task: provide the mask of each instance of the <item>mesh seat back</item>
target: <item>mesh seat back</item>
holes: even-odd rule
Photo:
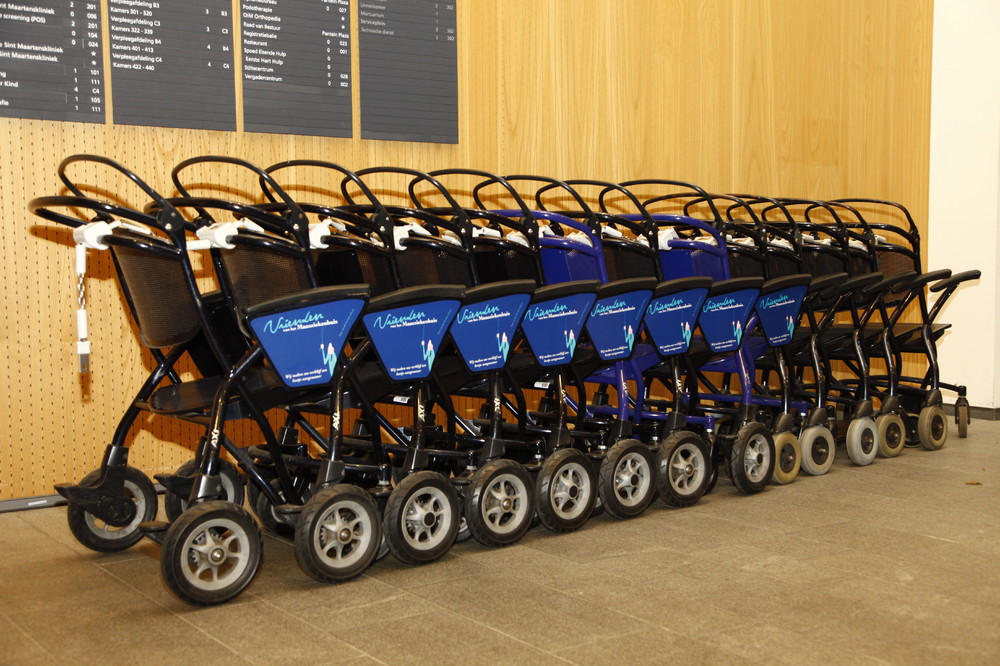
[[[763,257],[755,250],[741,246],[733,245],[728,246],[730,277],[734,278],[745,277],[764,277],[765,269]]]
[[[320,286],[338,285],[363,283],[371,286],[373,297],[396,289],[396,281],[393,275],[391,265],[392,260],[388,252],[375,249],[369,250],[356,247],[332,247],[315,253],[315,268],[318,282]]]
[[[305,252],[285,252],[261,245],[239,242],[234,249],[222,251],[221,255],[234,306],[241,311],[265,301],[314,286],[309,266],[309,258]]]
[[[201,331],[197,303],[190,284],[185,275],[184,259],[180,254],[174,256],[148,251],[136,246],[112,245],[112,252],[122,280],[122,286],[130,299],[142,342],[152,349],[162,349],[189,342]]]
[[[474,254],[474,259],[480,283],[498,282],[507,280],[528,279],[540,284],[541,278],[534,253],[530,248],[511,242],[490,244],[477,244]]]
[[[794,251],[771,247],[765,254],[765,264],[766,278],[771,279],[778,277],[803,273],[801,262],[798,255]]]
[[[400,276],[401,287],[408,287],[432,284],[454,284],[472,286],[474,282],[470,267],[470,261],[463,250],[456,248],[455,252],[449,248],[413,243],[404,250],[396,253],[396,261]]]
[[[626,244],[613,243],[607,241],[603,244],[605,265],[609,281],[640,277],[658,277],[656,253],[649,249],[632,243]]]

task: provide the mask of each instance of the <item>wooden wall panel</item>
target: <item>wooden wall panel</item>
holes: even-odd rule
[[[69,235],[29,216],[25,207],[30,197],[60,192],[54,169],[65,155],[89,151],[118,159],[164,190],[170,190],[169,170],[176,162],[200,154],[226,154],[264,165],[294,157],[326,158],[354,168],[385,164],[425,169],[467,166],[499,171],[618,180],[647,176],[689,179],[713,190],[824,197],[859,195],[894,198],[907,204],[921,222],[926,217],[932,0],[668,0],[505,0],[501,2],[458,1],[459,144],[443,145],[1,119],[0,212],[7,230],[0,267],[5,292],[0,304],[0,366],[5,374],[0,394],[0,500],[49,493],[54,482],[77,479],[95,466],[121,412],[149,366],[122,311],[107,255],[92,252],[89,292],[93,345],[92,373],[82,380],[75,372],[73,313],[76,292]],[[171,469],[190,456],[198,430],[159,418],[138,433],[133,462],[149,473]]]

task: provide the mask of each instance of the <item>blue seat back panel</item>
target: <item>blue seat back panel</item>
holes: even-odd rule
[[[522,323],[522,327],[537,361],[544,367],[567,364],[571,361],[581,332],[587,317],[596,299],[596,295],[592,293],[584,293],[548,300],[530,305],[527,309]]]
[[[500,369],[505,365],[513,338],[530,300],[530,294],[516,294],[461,307],[451,327],[452,336],[468,369],[473,372],[482,372]]]
[[[750,313],[759,293],[759,289],[745,289],[708,297],[703,305],[699,318],[699,323],[707,343],[713,352],[726,352],[738,349],[744,333]]]
[[[654,299],[648,305],[644,321],[658,351],[662,355],[667,356],[685,353],[690,345],[692,333],[696,326],[699,314],[708,293],[707,287],[678,292]]]
[[[355,324],[365,304],[362,299],[346,299],[290,310],[254,318],[249,323],[265,353],[286,386],[293,388],[323,385],[330,382],[347,337]]]
[[[586,323],[586,327],[600,358],[605,361],[619,360],[630,356],[642,320],[643,314],[652,294],[652,290],[639,290],[611,297],[599,299],[595,302]]]
[[[762,327],[770,345],[777,346],[788,344],[791,340],[800,315],[802,305],[808,286],[802,285],[787,288],[762,296],[758,299],[755,307]]]
[[[406,381],[426,378],[431,372],[438,349],[460,306],[460,302],[456,300],[439,300],[363,315],[364,324],[387,374],[395,381]]]

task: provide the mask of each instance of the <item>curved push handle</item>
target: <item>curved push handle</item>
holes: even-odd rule
[[[363,176],[384,173],[396,174],[412,176],[413,178],[408,185],[408,193],[412,199],[413,185],[414,181],[426,181],[436,188],[454,210],[456,214],[464,219],[464,212],[461,206],[443,184],[431,175],[417,170],[403,167],[394,167],[382,166],[362,169],[355,172],[356,180],[346,179],[342,181],[341,190],[346,200],[351,204],[355,203],[347,188],[348,181],[357,183]],[[386,207],[375,197],[370,188],[366,187],[361,190],[371,203],[385,211]],[[416,201],[412,202],[420,208]]]
[[[308,159],[294,159],[277,163],[266,168],[264,172],[272,177],[275,172],[285,169],[299,166],[327,169],[338,173],[351,182],[357,185],[370,201],[377,201],[365,183],[352,171],[338,164],[328,161]],[[266,198],[273,203],[278,203],[270,187],[270,182],[260,177],[261,188]]]
[[[579,210],[588,218],[588,223],[592,223],[593,212],[576,190],[563,181],[549,177],[526,174],[516,174],[503,177],[509,182],[514,181],[543,183],[546,185],[535,191],[535,204],[538,209],[542,211],[549,211],[542,202],[541,196],[544,192],[552,189],[559,188],[568,193],[579,206]]]
[[[572,187],[585,186],[602,188],[598,195],[598,203],[602,214],[609,216],[609,221],[618,224],[622,224],[634,234],[645,236],[651,243],[651,247],[655,248],[656,224],[636,196],[626,188],[618,184],[594,179],[574,179],[563,182]],[[641,222],[610,212],[607,208],[605,199],[612,191],[625,196],[632,203],[641,219]],[[558,186],[554,184],[549,184],[540,189],[537,193],[539,197],[546,191]]]
[[[110,221],[116,218],[123,218],[149,226],[159,228],[156,218],[132,209],[87,197],[58,195],[38,197],[31,200],[28,204],[28,210],[33,214],[47,220],[75,228],[87,225],[90,221],[55,211],[50,209],[55,207],[72,208],[80,208],[90,210],[97,214],[102,221]]]
[[[688,182],[668,179],[637,179],[620,183],[621,186],[630,189],[640,186],[649,186],[654,185],[685,188],[705,197],[708,197],[708,192],[696,184]],[[709,201],[709,206],[716,221],[721,221],[722,217],[717,209],[711,201]],[[648,208],[648,205],[665,199],[662,197],[654,197],[641,203],[644,208]],[[677,193],[676,196],[690,196],[689,194]]]
[[[226,164],[246,169],[255,174],[262,184],[262,188],[271,187],[289,211],[285,221],[288,227],[283,231],[290,232],[303,247],[308,247],[308,220],[305,214],[297,204],[277,183],[266,171],[255,165],[242,159],[225,156],[209,155],[195,157],[183,161],[174,167],[171,173],[172,182],[185,199],[194,199],[181,182],[180,175],[182,171],[197,164],[213,163],[218,164]],[[203,208],[195,206],[195,208],[202,217],[212,221],[211,215]]]
[[[201,218],[203,223],[207,223],[212,219],[206,210],[222,210],[230,212],[236,217],[249,219],[259,224],[267,230],[283,236],[288,230],[287,224],[285,219],[265,209],[248,204],[244,204],[227,200],[207,197],[174,197],[166,200],[176,208],[194,208],[200,212],[205,211]]]
[[[162,204],[165,198],[128,168],[116,161],[106,157],[89,154],[76,154],[65,158],[58,167],[57,172],[60,179],[73,194],[79,197],[88,198],[70,179],[67,173],[67,168],[72,164],[80,162],[87,162],[99,164],[109,167],[122,174],[131,181],[145,194],[151,199]]]
[[[831,203],[848,204],[865,204],[878,205],[895,208],[903,213],[908,225],[908,232],[916,238],[919,233],[911,214],[905,206],[897,202],[871,198],[842,198],[840,199],[831,200]]]
[[[476,205],[483,209],[488,209],[487,205],[483,202],[481,195],[482,190],[496,183],[500,184],[507,192],[521,212],[525,220],[531,218],[531,212],[530,208],[514,187],[510,184],[506,178],[485,172],[478,172],[481,174],[490,176],[487,179],[475,185],[472,190],[472,195]],[[431,171],[432,175],[441,174],[452,171],[452,170]],[[460,171],[468,171],[472,176],[477,174],[472,170],[457,170]]]

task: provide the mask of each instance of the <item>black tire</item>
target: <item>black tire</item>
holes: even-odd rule
[[[154,520],[157,512],[157,495],[152,481],[141,471],[126,465],[124,475],[124,491],[136,505],[136,513],[132,520],[125,526],[112,526],[97,518],[76,504],[69,503],[67,509],[67,520],[71,532],[82,545],[99,552],[118,552],[129,548],[141,540],[142,534],[138,528],[140,523]],[[79,485],[84,486],[94,486],[100,478],[101,470],[95,470],[84,476]]]
[[[948,435],[948,424],[943,407],[939,405],[932,405],[922,409],[918,415],[917,432],[921,446],[928,450],[939,450],[946,444]]]
[[[674,508],[684,508],[694,505],[708,490],[714,469],[716,479],[718,467],[712,462],[709,447],[702,437],[690,431],[679,431],[670,435],[663,443],[657,457],[657,480],[660,497],[667,506]]]
[[[222,494],[220,498],[238,505],[242,505],[244,501],[244,489],[243,480],[235,465],[226,460],[219,459],[218,464],[218,472],[222,485]],[[181,515],[188,506],[188,498],[183,498],[168,491],[164,495],[164,507],[167,518],[171,522]],[[183,476],[194,474],[196,468],[196,460],[188,460],[177,469],[176,474]]]
[[[489,462],[476,471],[466,491],[465,521],[472,536],[480,543],[487,546],[496,547],[509,545],[521,539],[531,527],[535,512],[534,487],[530,476],[523,466],[512,460],[501,459]]]
[[[793,482],[797,477],[801,468],[802,454],[801,445],[794,432],[785,431],[775,435],[774,439],[776,455],[776,462],[772,482],[777,485],[786,485]]]
[[[589,459],[579,450],[568,448],[558,450],[546,459],[536,479],[537,514],[541,522],[547,529],[558,532],[568,532],[579,528],[590,518],[597,495],[595,475]]]
[[[656,467],[652,451],[644,444],[634,439],[622,439],[609,448],[599,470],[598,485],[599,499],[609,515],[621,519],[631,518],[639,515],[650,505],[656,494],[657,481]]]
[[[350,484],[339,484],[321,490],[314,494],[303,508],[295,534],[295,554],[300,567],[313,578],[322,582],[340,582],[355,578],[365,571],[374,561],[382,543],[381,517],[370,495],[362,489]]]
[[[970,421],[970,407],[966,404],[959,404],[955,406],[956,414],[956,421],[959,438],[967,438]]]
[[[262,538],[258,525],[247,510],[230,502],[216,500],[195,505],[187,510],[170,525],[163,539],[160,563],[162,576],[168,588],[181,600],[197,605],[212,605],[226,602],[238,596],[252,581],[260,568],[263,552]]]
[[[816,425],[803,429],[800,438],[800,444],[802,451],[801,471],[813,476],[818,476],[827,473],[833,466],[836,450],[836,443],[833,434],[826,426]]]
[[[728,460],[728,470],[735,486],[744,494],[755,494],[765,489],[772,479],[775,460],[774,441],[769,429],[759,422],[749,422],[740,429],[733,443]]]
[[[421,471],[405,477],[393,491],[388,499],[383,520],[383,529],[390,551],[401,561],[408,564],[422,564],[434,561],[445,555],[455,541],[459,529],[461,510],[458,494],[447,478],[437,472]]]
[[[706,485],[705,494],[710,493],[716,487],[719,476],[719,464],[713,460],[710,460],[709,466],[708,477]]]

